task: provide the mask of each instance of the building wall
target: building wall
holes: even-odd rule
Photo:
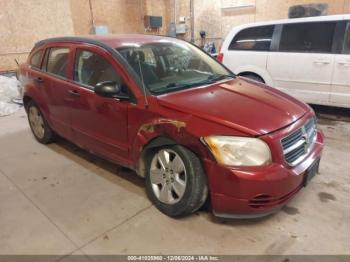
[[[92,33],[92,18],[93,16],[95,25],[107,25],[110,33],[137,33],[166,34],[171,17],[170,6],[170,0],[90,0],[51,0],[0,0],[0,71],[7,71],[14,70],[17,68],[14,58],[20,62],[24,61],[36,41],[49,37],[71,35],[86,35]],[[144,15],[163,15],[163,27],[158,31],[145,32],[144,27]]]
[[[191,41],[191,23],[190,0],[53,0],[0,0],[0,71],[16,70],[16,64],[14,59],[23,62],[36,41],[53,36],[78,35],[85,35],[91,33],[93,21],[97,25],[107,25],[111,33],[134,33],[167,34],[169,23],[175,19],[174,15],[176,11],[176,19],[183,15],[187,18],[186,23],[188,30],[186,34],[177,36]],[[288,18],[288,8],[292,5],[300,4],[317,3],[317,0],[193,0],[194,11],[194,39],[197,44],[201,44],[199,34],[204,29],[207,33],[207,38],[216,42],[218,49],[223,39],[233,26],[252,22]],[[320,3],[329,3],[329,14],[335,14],[350,13],[350,0],[319,0]],[[163,27],[158,31],[145,31],[144,24],[144,15],[152,15],[163,16]],[[220,8],[225,4],[255,4],[255,9],[232,11],[224,11]]]
[[[15,60],[23,61],[37,40],[57,35],[70,35],[74,34],[73,24],[71,18],[70,0],[11,0],[0,0],[0,71],[11,70],[16,68]]]
[[[194,32],[196,43],[199,44],[200,40],[199,32],[202,30],[206,30],[208,39],[215,41],[217,46],[220,47],[222,41],[231,29],[234,26],[247,23],[272,20],[283,19],[288,18],[288,10],[290,6],[301,4],[324,3],[328,4],[328,15],[350,13],[350,0],[267,0],[219,0],[215,1],[211,0],[194,0],[194,15],[195,19],[194,28]],[[243,9],[235,11],[223,11],[220,7],[232,4],[238,5],[249,4],[255,5],[255,9]],[[188,4],[189,9],[189,0],[177,0]],[[189,40],[188,33],[185,39]]]

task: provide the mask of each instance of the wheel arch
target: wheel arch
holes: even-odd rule
[[[165,146],[175,145],[179,144],[176,141],[170,138],[163,135],[159,135],[150,140],[143,148],[139,156],[139,157],[136,170],[137,174],[142,177],[145,177],[146,173],[146,163],[147,157],[150,152],[153,149]]]
[[[241,66],[234,71],[235,74],[239,76],[242,76],[250,74],[260,77],[264,82],[266,85],[273,86],[273,80],[268,71],[256,66]]]
[[[264,82],[262,83],[266,83],[266,82],[263,77],[262,78],[259,74],[252,72],[247,71],[245,72],[239,73],[238,76],[247,77],[245,76],[253,75],[259,78]]]

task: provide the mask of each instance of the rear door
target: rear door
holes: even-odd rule
[[[269,53],[267,65],[267,69],[274,81],[274,87],[275,87],[295,97],[309,103],[324,104],[328,104],[329,100],[334,62],[333,45],[333,41],[336,25],[336,21],[329,21],[325,22],[314,22],[294,23],[279,25],[279,41],[274,52]]]
[[[69,77],[70,79],[69,73],[71,49],[67,44],[61,43],[56,45],[48,47],[46,50],[42,68],[46,73],[41,76],[42,85],[41,90],[45,97],[49,111],[49,121],[55,131],[62,136],[70,140],[72,139],[70,108],[73,100],[68,91]]]
[[[261,75],[265,72],[266,68],[266,64],[268,53],[270,49],[274,27],[274,25],[268,25],[266,26],[260,26],[248,28],[242,30],[235,35],[228,47],[228,49],[224,55],[224,64],[234,72],[237,74],[243,72],[254,72]]]
[[[350,21],[344,21],[345,33],[345,37],[339,36],[345,41],[341,41],[342,44],[341,53],[335,56],[335,62],[334,73],[332,81],[332,89],[330,99],[332,105],[344,107],[350,107]]]
[[[71,113],[73,134],[75,143],[93,152],[103,156],[113,161],[125,163],[128,161],[128,138],[127,134],[128,120],[128,108],[131,101],[121,101],[117,99],[98,96],[94,92],[94,88],[98,82],[112,81],[117,83],[124,88],[125,93],[129,93],[117,69],[116,63],[107,52],[100,48],[81,45],[76,47],[75,52],[73,81],[71,81],[69,90],[74,100]]]

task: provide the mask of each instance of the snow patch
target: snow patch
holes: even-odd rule
[[[1,76],[0,74],[0,116],[4,116],[12,114],[19,110],[22,106],[17,103],[14,103],[14,101],[22,100],[22,90],[19,82],[15,77],[11,77]]]

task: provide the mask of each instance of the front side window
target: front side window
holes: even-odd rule
[[[345,34],[344,40],[343,53],[346,54],[350,54],[350,22],[348,22],[347,27]]]
[[[42,55],[43,54],[43,50],[40,50],[38,51],[34,54],[32,56],[30,61],[30,65],[35,68],[40,68]]]
[[[267,26],[263,26],[255,27],[244,29],[237,34],[232,41],[229,47],[229,50],[245,50],[262,51],[266,51],[270,50],[270,45],[271,45],[274,28],[274,25]]]
[[[111,64],[104,58],[98,54],[89,51],[78,49],[76,53],[74,75],[74,79],[75,81],[87,86],[94,87],[99,83],[108,81],[113,82],[120,84],[121,81],[119,76]]]
[[[154,94],[161,94],[212,83],[224,78],[233,76],[231,72],[226,69],[219,63],[215,60],[196,47],[185,42],[165,41],[150,43],[139,46],[125,46],[117,49],[147,88]]]
[[[333,36],[335,31],[336,22],[314,22],[310,23],[285,24],[283,27],[279,49],[279,51],[286,52],[299,52],[322,53],[331,53],[332,51]]]
[[[47,62],[46,71],[53,74],[63,77],[67,77],[66,75],[68,62],[69,50],[68,48],[64,48],[58,47],[60,48],[50,48],[48,55]]]

